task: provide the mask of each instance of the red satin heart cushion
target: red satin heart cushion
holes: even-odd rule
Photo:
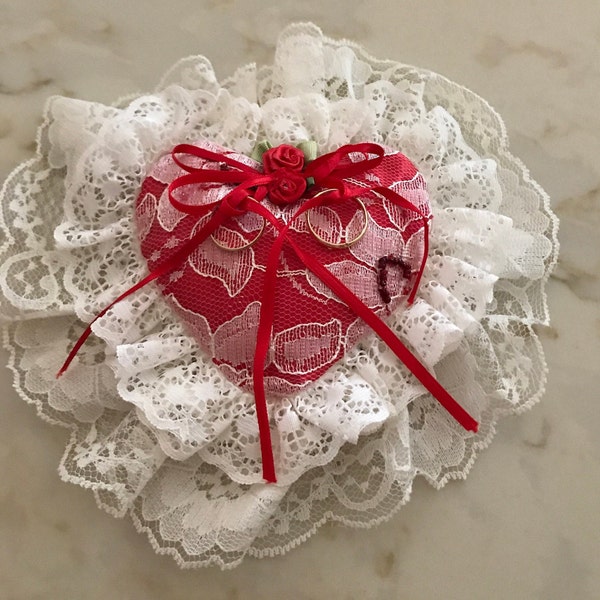
[[[274,289],[264,290],[263,282],[267,258],[277,233],[274,227],[256,214],[248,212],[225,223],[210,237],[200,244],[176,270],[157,279],[163,294],[200,346],[231,381],[246,389],[252,389],[252,369],[261,299],[265,293],[274,294],[275,306],[270,350],[264,373],[266,390],[271,394],[292,394],[317,379],[352,348],[365,333],[366,327],[353,311],[312,274],[289,247],[283,246]],[[423,219],[416,212],[404,210],[381,196],[365,191],[365,195],[339,205],[314,208],[292,223],[290,235],[302,250],[323,264],[371,309],[381,317],[396,309],[413,287],[416,274],[423,259],[424,243]],[[144,181],[136,203],[136,217],[141,249],[151,271],[167,259],[210,218],[210,213],[200,218],[180,212],[169,201],[168,184],[185,174],[168,153],[156,163]],[[401,153],[387,149],[380,165],[344,182],[351,186],[366,187],[384,186],[405,197],[426,216],[430,211],[424,180],[412,163]],[[222,184],[204,184],[185,188],[179,199],[190,205],[210,204],[226,196],[234,186]],[[261,202],[282,224],[287,223],[305,198],[315,194],[309,188],[294,206],[275,202],[268,196]],[[260,171],[263,167],[251,158],[202,140],[197,146],[234,159]],[[195,160],[194,167],[210,169],[228,168],[213,161]],[[378,268],[386,257],[392,257],[391,268],[383,281]],[[349,248],[342,246],[357,239]]]

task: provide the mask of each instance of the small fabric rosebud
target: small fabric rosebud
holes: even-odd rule
[[[265,173],[272,173],[280,169],[288,169],[294,171],[301,171],[304,166],[305,158],[303,152],[299,149],[291,145],[283,144],[263,152],[262,160]]]
[[[307,189],[307,183],[305,178],[297,171],[281,168],[273,173],[273,179],[267,186],[269,198],[274,204],[281,205],[291,204],[300,199]]]

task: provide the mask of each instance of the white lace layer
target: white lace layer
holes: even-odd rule
[[[99,505],[115,515],[130,514],[159,552],[172,554],[182,566],[235,566],[247,555],[276,555],[296,545],[329,519],[360,527],[386,520],[408,499],[414,477],[421,474],[435,486],[466,475],[478,451],[490,442],[498,417],[526,409],[541,397],[545,380],[544,354],[531,325],[548,323],[544,286],[557,256],[557,223],[545,194],[510,152],[502,119],[480,97],[434,73],[393,62],[375,60],[352,43],[327,40],[314,25],[289,26],[280,37],[273,67],[248,65],[220,84],[206,58],[185,58],[169,71],[155,93],[110,106],[57,97],[50,99],[39,135],[37,157],[13,171],[2,190],[1,225],[7,239],[1,250],[0,282],[4,297],[1,308],[16,390],[46,419],[74,430],[60,467],[63,479],[93,489]],[[94,332],[67,373],[57,381],[55,375],[82,329],[105,305],[148,273],[134,230],[134,206],[141,182],[157,159],[177,144],[201,137],[248,155],[259,138],[278,144],[313,139],[323,153],[347,143],[372,141],[401,151],[413,161],[427,181],[434,216],[429,259],[417,302],[390,315],[390,326],[481,425],[477,435],[464,431],[424,389],[375,335],[367,337],[313,385],[270,404],[278,485],[262,484],[259,442],[253,396],[237,387],[199,350],[156,287],[151,286],[118,304],[93,326]]]

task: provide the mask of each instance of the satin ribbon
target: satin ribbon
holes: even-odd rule
[[[389,327],[348,288],[311,254],[302,250],[290,234],[292,224],[302,215],[314,208],[343,202],[370,194],[383,197],[400,208],[417,213],[423,220],[425,243],[423,259],[408,300],[412,304],[422,275],[428,252],[429,215],[425,215],[405,198],[383,186],[364,187],[348,185],[348,179],[377,167],[383,159],[385,149],[373,143],[345,145],[332,153],[323,155],[310,162],[302,171],[304,178],[313,180],[317,187],[330,191],[305,200],[286,224],[277,219],[261,202],[267,194],[267,186],[273,179],[273,173],[264,173],[230,157],[188,144],[177,145],[172,152],[173,161],[187,173],[175,179],[168,187],[168,194],[171,204],[179,211],[199,218],[214,210],[209,220],[167,260],[139,282],[119,296],[93,319],[74,346],[57,375],[63,374],[91,333],[91,326],[116,304],[158,278],[177,269],[195,249],[231,217],[253,212],[271,224],[277,233],[266,262],[253,371],[253,384],[259,432],[264,480],[276,483],[276,477],[264,380],[264,367],[270,345],[275,308],[275,289],[281,252],[286,244],[292,249],[300,261],[369,326],[373,329],[424,386],[461,426],[467,430],[477,432],[478,424],[460,405],[395,335]],[[219,201],[202,205],[189,205],[178,200],[173,193],[183,187],[204,184],[238,184]],[[194,167],[179,159],[182,154],[228,166],[224,169],[206,169]],[[353,162],[348,158],[354,153],[370,156]]]

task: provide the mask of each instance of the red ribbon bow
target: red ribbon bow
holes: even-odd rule
[[[300,175],[307,181],[314,182],[316,188],[327,191],[305,200],[285,225],[260,203],[274,186],[281,190],[282,168],[270,168],[265,173],[230,157],[188,144],[180,144],[173,149],[172,156],[175,163],[187,173],[170,182],[168,189],[169,201],[179,211],[199,218],[214,210],[211,218],[166,261],[104,308],[87,327],[69,354],[56,377],[64,373],[90,334],[93,323],[119,302],[151,282],[177,269],[197,247],[230,218],[252,212],[264,218],[278,233],[269,253],[266,266],[253,368],[253,384],[260,440],[264,480],[276,483],[276,478],[264,381],[264,367],[270,345],[274,311],[274,293],[281,250],[286,242],[306,267],[326,285],[370,327],[371,327],[424,386],[464,429],[476,432],[479,425],[456,401],[396,336],[390,328],[348,288],[323,265],[311,255],[303,251],[289,234],[291,226],[301,215],[314,208],[328,204],[334,204],[369,195],[382,196],[399,207],[417,213],[423,220],[425,235],[424,257],[408,301],[413,302],[428,254],[428,222],[431,215],[425,215],[405,198],[383,186],[363,187],[351,184],[348,179],[377,167],[383,159],[385,149],[375,143],[363,143],[344,146],[333,152],[320,156],[306,165],[295,165],[291,171],[296,179]],[[173,193],[184,186],[215,184],[238,184],[219,201],[202,205],[188,205],[178,200]],[[186,155],[222,165],[220,169],[208,169],[191,166],[180,160],[179,155]],[[286,203],[290,201],[289,196],[282,200]],[[285,197],[287,187],[282,190]]]

